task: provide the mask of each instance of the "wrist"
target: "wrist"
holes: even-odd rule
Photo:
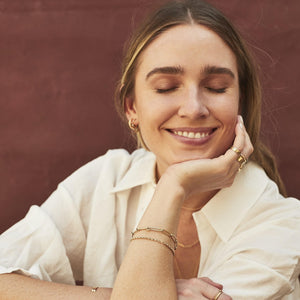
[[[175,201],[183,202],[186,197],[186,191],[183,184],[182,184],[180,176],[178,176],[175,170],[171,167],[169,167],[166,171],[161,177],[157,185],[157,190],[159,189],[162,191],[164,191],[169,194],[172,195],[172,199],[175,199]]]

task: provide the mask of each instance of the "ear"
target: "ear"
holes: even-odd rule
[[[138,120],[138,116],[137,115],[135,102],[133,98],[134,97],[129,96],[125,98],[124,107],[127,119],[130,120],[130,119],[134,119]]]

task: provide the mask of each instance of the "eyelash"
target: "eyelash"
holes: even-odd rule
[[[171,92],[177,89],[177,87],[171,87],[173,88],[163,89],[156,89],[156,92],[161,94]]]
[[[217,89],[206,87],[207,90],[211,92],[219,94],[224,93],[226,92],[227,88],[223,88]]]
[[[213,93],[215,93],[220,94],[225,93],[227,88],[213,89],[215,88],[206,87],[207,90]],[[177,87],[171,87],[173,88],[163,89],[156,89],[156,92],[161,94],[171,92],[177,89]]]

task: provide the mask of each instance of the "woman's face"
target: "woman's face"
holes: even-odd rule
[[[140,129],[141,134],[146,145],[156,156],[159,177],[172,164],[195,159],[216,157],[224,153],[232,144],[235,134],[235,128],[239,105],[239,88],[238,75],[235,55],[217,34],[201,25],[179,25],[164,32],[143,51],[139,59],[136,74],[134,95],[126,99],[126,107],[127,117],[136,119]]]

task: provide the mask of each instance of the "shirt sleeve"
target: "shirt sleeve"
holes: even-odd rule
[[[85,233],[79,213],[75,203],[64,187],[61,184],[58,188],[41,207],[36,206],[32,206],[26,216],[0,236],[0,274],[13,272],[44,280],[70,284],[75,284],[75,280],[82,280],[83,259],[86,240]]]
[[[282,205],[280,214],[271,208],[260,214],[254,211],[244,225],[242,224],[235,235],[226,243],[222,253],[215,257],[216,262],[208,275],[214,280],[224,285],[224,291],[234,299],[245,300],[259,300],[293,299],[284,297],[292,293],[297,283],[300,270],[300,225],[299,206],[294,206],[294,211],[287,209]],[[273,217],[268,216],[273,213]]]

